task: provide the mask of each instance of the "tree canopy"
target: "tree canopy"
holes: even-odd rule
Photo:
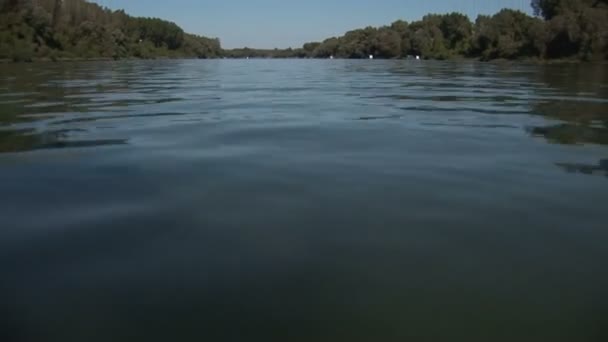
[[[113,11],[83,0],[0,0],[0,59],[27,60],[34,58],[120,58],[187,57],[210,58],[220,57],[241,58],[327,58],[331,56],[338,58],[366,58],[370,55],[380,58],[405,58],[409,56],[420,56],[426,59],[443,59],[465,57],[485,60],[529,58],[542,59],[555,59],[604,60],[608,58],[608,0],[530,0],[535,17],[516,10],[504,9],[492,16],[479,15],[474,22],[461,13],[431,14],[411,23],[400,20],[383,27],[367,27],[350,31],[339,37],[332,37],[319,42],[310,42],[296,49],[261,49],[247,48],[222,50],[219,40],[185,33],[177,24],[157,18],[140,18],[129,16],[123,11]]]
[[[468,17],[460,13],[438,14],[427,15],[422,20],[413,22],[397,21],[388,26],[377,28],[370,27],[349,32],[343,36],[329,39],[319,43],[308,43],[304,49],[309,57],[317,57],[322,58],[331,55],[344,58],[365,58],[369,53],[381,58],[404,58],[411,55],[417,55],[430,59],[441,59],[457,57],[473,57],[485,60],[497,59],[536,58],[540,59],[567,58],[587,60],[608,59],[608,0],[532,0],[531,5],[536,15],[535,18],[518,10],[504,9],[492,16],[479,15],[473,24]]]
[[[177,24],[156,18],[140,18],[129,16],[123,11],[114,11],[83,0],[0,0],[0,58],[19,60],[30,60],[34,58],[114,58],[137,57],[143,58],[160,57],[193,57],[208,58],[221,56],[222,52],[219,40],[187,34]]]

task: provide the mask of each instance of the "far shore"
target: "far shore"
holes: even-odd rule
[[[462,62],[476,62],[494,64],[511,64],[516,63],[538,65],[589,64],[600,65],[608,64],[608,61],[584,61],[577,59],[507,59],[481,60],[478,58],[472,58],[459,57],[441,60],[433,59],[423,59],[429,61]],[[201,58],[191,57],[172,57],[161,56],[153,58],[139,58],[135,57],[115,59],[113,58],[58,58],[54,59],[48,58],[35,58],[25,61],[15,61],[11,59],[0,59],[0,65],[13,64],[61,63],[82,62],[109,62],[132,61],[172,60],[198,60]],[[252,57],[251,60],[291,60],[322,60],[325,58],[292,58]],[[233,60],[246,60],[246,58],[223,58],[209,58],[212,60],[220,60],[224,59]],[[385,59],[377,58],[376,61],[381,60],[381,61],[412,60],[403,58],[395,59]],[[343,60],[367,60],[365,59],[340,59]],[[341,60],[338,58],[335,60]]]

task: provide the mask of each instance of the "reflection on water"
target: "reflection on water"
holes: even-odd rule
[[[543,136],[552,142],[564,144],[568,144],[591,143],[604,145],[608,144],[608,117],[607,104],[603,102],[575,101],[562,101],[544,102],[540,103],[533,108],[534,112],[550,118],[556,118],[564,123],[539,127],[535,127],[531,130],[532,134]]]
[[[549,88],[542,92],[532,108],[532,113],[562,121],[560,123],[535,127],[531,129],[532,134],[544,137],[552,142],[564,144],[572,144],[589,143],[607,145],[608,141],[608,89],[605,84],[608,77],[607,68],[601,65],[593,66],[577,65],[573,66],[546,66],[540,74],[545,85]],[[552,95],[548,98],[544,97],[546,93]]]
[[[525,129],[535,136],[542,136],[551,142],[566,144],[608,144],[608,88],[605,84],[608,74],[607,67],[600,65],[533,66],[462,64],[457,66],[433,64],[414,66],[401,63],[386,64],[384,69],[366,65],[346,65],[329,69],[329,74],[318,73],[319,79],[293,78],[290,87],[263,87],[250,82],[227,87],[222,81],[216,65],[197,65],[197,73],[191,75],[183,64],[176,73],[173,65],[161,62],[149,63],[125,63],[54,64],[43,66],[0,66],[0,127],[11,127],[0,137],[1,152],[23,151],[41,146],[38,142],[52,135],[58,142],[69,139],[62,127],[77,122],[119,120],[116,124],[132,124],[120,119],[185,116],[170,122],[189,122],[202,120],[201,116],[211,113],[198,105],[213,101],[222,101],[222,95],[244,91],[251,93],[293,91],[308,92],[314,100],[315,90],[322,90],[325,94],[350,97],[357,104],[364,107],[375,106],[398,107],[398,111],[385,116],[367,112],[356,120],[409,119],[412,113],[430,112],[429,119],[435,119],[438,113],[446,114],[440,122],[426,122],[430,126],[457,126],[475,128],[522,127],[515,120],[507,124],[457,122],[461,113],[497,115],[538,115],[560,121]],[[248,71],[240,65],[230,77],[246,77]],[[368,86],[371,79],[375,86]]]
[[[589,175],[598,174],[608,177],[608,159],[604,159],[599,161],[597,165],[581,164],[557,163],[558,166],[561,167],[568,172],[587,174]]]
[[[119,136],[106,137],[100,130],[116,127],[114,120],[122,121],[124,125],[137,125],[132,121],[128,123],[127,119],[140,118],[187,116],[188,111],[163,112],[162,108],[193,107],[183,97],[183,85],[192,81],[187,77],[171,76],[172,69],[170,65],[138,63],[85,63],[81,64],[18,65],[0,66],[0,130],[0,152],[20,152],[39,149],[78,147],[97,147],[107,145],[125,144],[129,137]],[[181,119],[189,122],[192,117]],[[169,106],[174,102],[180,102],[175,106]],[[98,122],[93,126],[88,122]],[[102,122],[110,123],[105,126]],[[198,100],[205,100],[199,96]]]
[[[608,132],[607,128],[591,127],[585,124],[573,123],[574,124],[566,123],[540,127],[533,127],[531,131],[532,135],[545,137],[548,141],[557,143],[566,144],[591,143],[608,145]]]
[[[70,130],[45,131],[38,133],[30,130],[14,131],[0,131],[0,153],[5,152],[18,152],[41,149],[65,148],[76,147],[95,147],[113,145],[127,144],[127,139],[109,139],[87,140],[79,140],[69,139]]]
[[[205,61],[137,61],[0,65],[0,341],[447,341],[604,341],[608,335],[607,211],[608,193],[607,80],[606,66],[582,65],[555,66],[418,61],[209,60]]]

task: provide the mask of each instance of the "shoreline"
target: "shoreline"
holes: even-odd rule
[[[15,61],[11,59],[0,59],[0,65],[14,64],[62,63],[81,62],[109,62],[132,61],[176,60],[221,60],[225,59],[230,60],[247,60],[247,58],[221,57],[210,58],[186,57],[176,57],[158,56],[160,57],[148,58],[130,57],[117,59],[108,57],[82,58],[81,57],[73,58],[35,58],[25,61]],[[478,58],[464,57],[460,56],[458,57],[443,59],[423,59],[423,61],[456,62],[473,62],[497,64],[509,64],[518,63],[525,64],[548,65],[579,64],[585,64],[608,65],[608,61],[602,60],[588,61],[573,59],[538,59],[534,58],[522,59],[504,59],[482,60]],[[296,57],[253,57],[250,59],[279,60],[323,60],[327,58],[316,58],[306,57],[302,58]],[[411,60],[407,58],[377,58],[374,60],[388,61]],[[337,58],[334,60],[367,60],[362,58]]]
[[[131,57],[123,58],[99,57],[89,58],[79,57],[74,58],[33,58],[29,60],[23,61],[15,61],[11,59],[0,59],[0,64],[22,64],[45,63],[54,63],[77,62],[108,62],[128,60],[158,60],[181,59],[196,59],[196,57],[167,57],[145,58]]]

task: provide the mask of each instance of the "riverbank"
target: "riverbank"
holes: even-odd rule
[[[34,58],[26,60],[20,60],[16,61],[11,59],[0,59],[0,64],[17,64],[40,63],[51,63],[74,62],[107,62],[129,60],[180,60],[197,59],[201,59],[194,57],[173,57],[159,56],[161,57],[149,58],[128,57],[122,58],[109,58],[105,57],[87,58]]]
[[[511,59],[502,59],[485,60],[478,58],[469,58],[459,57],[444,59],[423,59],[423,61],[438,61],[461,62],[475,62],[499,64],[525,64],[548,65],[579,64],[587,64],[608,65],[608,61],[598,60],[587,61],[578,59],[543,59],[533,58]],[[121,58],[106,58],[102,57],[92,58],[34,58],[27,60],[21,60],[17,61],[10,59],[0,59],[0,64],[18,64],[41,63],[58,63],[81,62],[102,62],[125,61],[160,60],[186,60],[203,59],[195,57],[178,57],[158,56],[160,57],[146,58],[131,57]],[[301,57],[252,57],[250,59],[299,60],[303,60],[307,59],[314,60],[322,60],[327,58]],[[244,57],[217,57],[213,58],[203,58],[206,59],[227,59],[231,60],[240,59],[249,59]],[[390,60],[394,61],[401,60],[413,60],[406,58],[377,58],[374,60]],[[333,60],[366,60],[361,58],[336,58]]]

